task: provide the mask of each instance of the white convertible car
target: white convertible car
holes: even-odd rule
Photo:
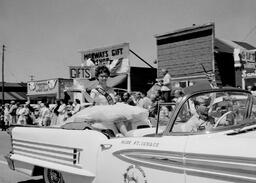
[[[89,120],[81,115],[70,122],[59,128],[15,127],[10,131],[12,148],[6,158],[11,169],[33,176],[43,175],[45,183],[122,183],[151,183],[166,182],[185,183],[212,182],[216,183],[233,182],[256,182],[256,123],[255,116],[256,112],[253,96],[247,91],[232,88],[212,89],[207,88],[196,91],[194,86],[175,106],[171,104],[159,104],[155,121],[152,116],[149,123],[146,119],[145,124],[136,122],[137,125],[130,125],[131,129],[128,128],[128,136],[117,135],[119,129],[114,129],[116,125],[105,125],[103,121]],[[103,118],[109,116],[101,111]],[[132,119],[127,119],[126,125],[130,123]],[[120,113],[127,110],[120,109]]]

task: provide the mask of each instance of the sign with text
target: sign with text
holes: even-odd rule
[[[126,73],[128,72],[130,67],[129,60],[129,45],[128,43],[125,43],[108,47],[98,48],[86,51],[82,51],[81,54],[82,63],[86,66],[91,66],[106,65],[110,70],[112,74],[117,74]]]
[[[28,95],[32,94],[45,93],[45,94],[57,92],[58,91],[57,88],[57,79],[53,79],[49,80],[37,81],[32,81],[28,82],[27,86],[28,90]]]
[[[94,67],[80,66],[70,66],[69,68],[70,74],[70,78],[81,78],[90,79],[94,77],[94,69],[95,71]]]
[[[29,81],[27,84],[27,95],[31,96],[34,95],[42,95],[40,96],[49,95],[56,95],[56,97],[60,98],[62,97],[63,99],[63,92],[66,87],[71,87],[73,84],[73,79],[65,79],[58,78],[54,79],[45,80],[35,81]]]
[[[244,61],[244,67],[247,68],[255,68],[256,60],[256,50],[248,50],[238,49],[234,49],[234,54],[235,66],[240,66],[242,61],[243,63]]]
[[[255,51],[241,51],[241,58],[243,61],[250,62],[255,62],[256,61],[255,58]]]

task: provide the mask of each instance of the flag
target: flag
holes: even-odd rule
[[[95,65],[91,59],[92,58],[88,58],[85,62],[85,66],[91,67],[89,66],[95,66]]]
[[[108,67],[111,73],[111,75],[126,73],[129,71],[129,63],[128,58],[121,58],[113,60],[111,64],[108,66],[110,67]]]

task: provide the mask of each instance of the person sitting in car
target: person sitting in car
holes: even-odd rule
[[[216,110],[219,114],[220,117],[219,118],[220,121],[217,123],[219,123],[218,126],[227,126],[232,125],[236,122],[235,121],[236,114],[238,110],[236,106],[233,106],[232,102],[227,100],[225,100],[221,102],[220,103],[217,109]]]
[[[184,132],[196,132],[202,130],[207,130],[212,129],[215,123],[215,119],[208,114],[209,108],[209,100],[203,97],[201,97],[194,101],[196,111],[188,121],[181,126],[181,130]]]

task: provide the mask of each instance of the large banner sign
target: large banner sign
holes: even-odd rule
[[[129,60],[129,43],[124,43],[122,44],[116,45],[108,47],[94,49],[86,51],[82,51],[81,53],[81,57],[83,65],[89,67],[94,67],[103,64],[107,66],[110,70],[112,75],[119,74],[127,73],[128,72],[130,67]]]
[[[28,93],[28,95],[39,94],[39,93],[41,94],[45,94],[56,93],[58,91],[57,88],[57,79],[50,79],[52,80],[35,81],[31,81],[27,83]]]
[[[63,79],[65,80],[59,79],[48,79],[50,80],[33,81],[29,81],[27,84],[27,94],[30,95],[42,95],[53,94],[55,95],[60,93],[61,91],[63,94],[63,90],[67,87],[71,87],[73,84],[73,80],[69,79]],[[63,96],[58,96],[61,97]]]

